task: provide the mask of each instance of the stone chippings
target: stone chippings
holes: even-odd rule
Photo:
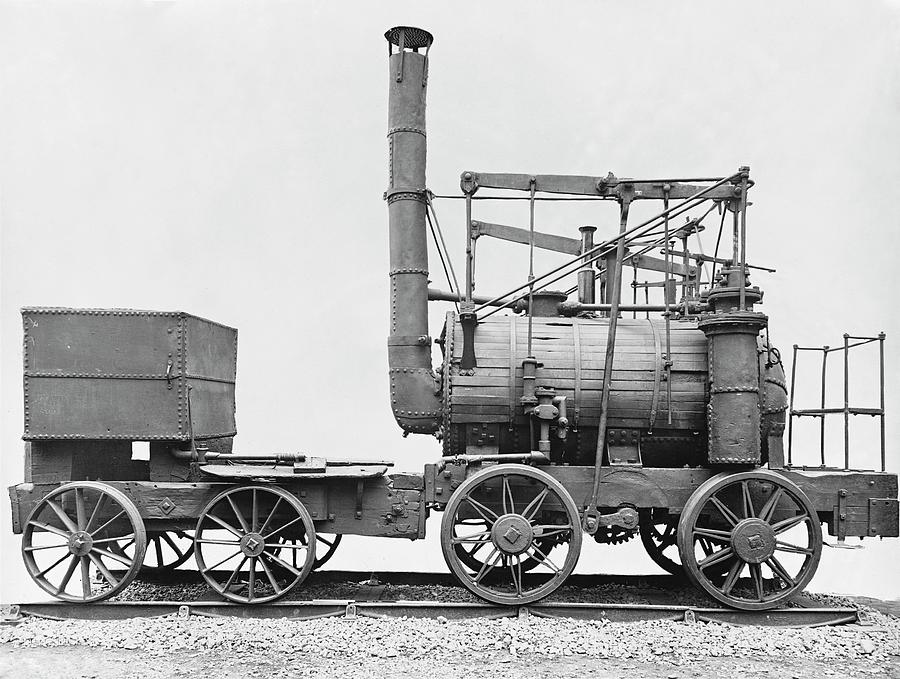
[[[551,619],[534,617],[464,620],[359,617],[306,620],[242,619],[168,616],[159,618],[106,621],[60,621],[30,618],[16,625],[0,626],[0,643],[29,647],[53,647],[74,645],[112,649],[134,649],[152,657],[180,652],[254,653],[254,657],[299,660],[307,657],[361,660],[376,658],[428,658],[435,655],[464,657],[468,659],[538,659],[571,656],[692,663],[712,657],[741,658],[759,657],[829,661],[892,662],[900,655],[900,620],[869,609],[865,617],[870,624],[795,629],[665,621],[622,623]]]

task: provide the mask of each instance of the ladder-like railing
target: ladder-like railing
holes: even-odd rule
[[[826,466],[825,451],[826,415],[843,414],[844,436],[844,469],[850,469],[850,453],[849,432],[851,415],[868,415],[880,418],[880,450],[881,472],[885,471],[885,417],[884,332],[874,337],[860,337],[843,334],[843,346],[802,347],[793,344],[793,357],[791,373],[787,462],[790,467],[792,463],[793,418],[809,417],[820,418],[820,462],[822,467]],[[849,357],[850,349],[878,341],[879,343],[879,373],[880,407],[876,408],[850,407],[849,382]],[[795,384],[799,351],[821,352],[822,358],[820,404],[820,408],[794,409]],[[843,407],[826,407],[827,359],[829,354],[835,352],[843,352]]]

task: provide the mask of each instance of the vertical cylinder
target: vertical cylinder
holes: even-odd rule
[[[390,50],[388,124],[389,156],[389,184],[385,196],[388,203],[389,220],[391,303],[388,348],[391,383],[391,400],[395,417],[403,430],[430,434],[440,426],[440,402],[436,396],[435,381],[431,367],[431,344],[428,335],[427,296],[428,275],[425,179],[426,157],[425,109],[427,76],[427,51],[433,40],[429,32],[414,27],[396,27],[385,33]]]
[[[827,345],[823,347],[823,359],[822,363],[820,405],[822,411],[820,415],[820,463],[823,468],[825,465],[825,425],[826,419],[824,411],[826,400],[826,375],[827,359],[829,351],[829,347]]]
[[[592,264],[586,263],[578,272],[577,276],[578,284],[578,299],[580,303],[595,304],[595,278]],[[586,253],[593,249],[594,245],[593,235],[596,230],[595,226],[586,225],[579,228],[581,235],[581,250],[582,254]]]

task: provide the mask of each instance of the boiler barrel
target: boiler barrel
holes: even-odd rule
[[[671,323],[671,421],[669,425],[665,361],[665,324],[661,319],[619,319],[613,368],[608,425],[610,429],[631,429],[646,432],[664,430],[697,439],[705,431],[708,388],[707,339],[692,320]],[[521,407],[523,362],[528,354],[528,318],[516,316],[479,319],[474,344],[477,365],[471,372],[458,369],[463,343],[462,326],[450,315],[447,332],[452,358],[444,373],[449,393],[444,393],[444,406],[458,443],[466,425],[473,423],[500,423],[501,448],[527,445],[528,420]],[[599,419],[608,319],[556,318],[533,318],[533,353],[539,364],[537,385],[551,387],[567,399],[568,419],[575,430],[593,429],[594,442]],[[506,433],[514,431],[519,438],[516,445]]]

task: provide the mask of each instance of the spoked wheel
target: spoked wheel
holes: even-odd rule
[[[329,561],[336,551],[342,539],[342,534],[323,534],[317,532],[315,537],[317,543],[316,558],[313,565],[313,570],[317,570],[328,561]],[[295,568],[299,568],[298,557],[302,557],[304,553],[293,548],[297,543],[296,539],[280,540],[285,547],[283,552],[278,554],[284,560],[292,563]],[[305,546],[307,539],[305,535],[298,540]],[[324,553],[319,552],[320,549],[325,549]]]
[[[232,488],[217,495],[203,511],[198,522],[194,539],[196,561],[203,578],[226,599],[241,603],[264,603],[282,597],[307,577],[315,562],[315,529],[309,512],[296,497],[279,487],[248,486]],[[297,557],[284,558],[287,552],[296,552]]]
[[[34,507],[27,520],[23,533],[22,552],[27,571],[40,587],[55,597],[69,602],[96,602],[113,596],[128,586],[140,569],[146,551],[146,535],[142,519],[135,504],[120,491],[105,484],[86,481],[66,484],[52,491]],[[92,572],[97,572],[98,578],[92,578]]]
[[[480,526],[479,532],[484,535],[484,539],[476,542],[456,543],[454,547],[455,554],[464,565],[475,572],[479,571],[484,564],[483,558],[487,556],[491,549],[486,547],[492,544],[487,522],[479,517],[478,519],[464,520],[455,530],[461,526],[464,534],[475,532],[469,527],[474,526]],[[521,566],[523,572],[528,572],[534,569],[540,562],[540,554],[548,554],[558,542],[553,537],[536,540],[536,549],[533,556],[523,560]],[[453,537],[459,537],[459,533],[455,533]]]
[[[150,574],[156,574],[170,572],[186,562],[193,555],[194,547],[192,534],[181,530],[170,531],[149,533],[147,549],[143,564],[141,568],[141,573]]]
[[[678,556],[678,548],[676,539],[679,516],[653,511],[652,513],[642,514],[639,526],[639,530],[641,541],[651,559],[659,566],[672,575],[683,576],[684,572]]]
[[[491,467],[467,479],[453,494],[446,508],[441,527],[442,552],[449,567],[462,584],[479,597],[494,603],[506,605],[523,605],[542,599],[557,589],[573,571],[580,553],[582,537],[578,510],[566,489],[552,477],[539,469],[517,464],[504,464]],[[467,564],[460,556],[458,546],[484,545],[484,556],[480,554]],[[534,561],[533,572],[526,574],[524,566],[529,561]],[[540,546],[551,543],[551,548],[546,551]]]
[[[758,610],[773,608],[803,590],[815,573],[821,555],[822,539],[820,523],[814,508],[802,490],[792,482],[769,470],[759,469],[745,472],[720,474],[706,481],[695,491],[684,508],[678,530],[679,554],[688,576],[698,586],[720,602],[739,609]]]

